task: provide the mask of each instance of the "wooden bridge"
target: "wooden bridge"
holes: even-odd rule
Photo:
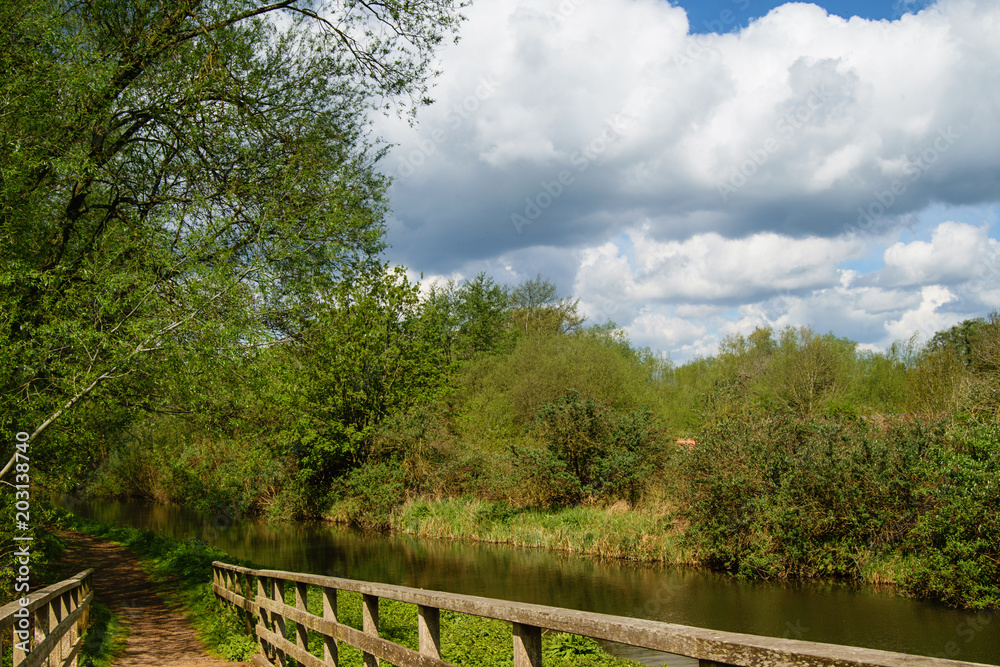
[[[701,667],[984,667],[973,663],[835,645],[723,632],[645,620],[337,578],[272,570],[254,570],[215,561],[213,586],[216,596],[240,609],[248,630],[256,635],[259,651],[253,663],[261,666],[298,664],[308,667],[338,666],[338,641],[362,651],[365,667],[375,667],[381,659],[400,667],[453,667],[441,659],[441,610],[511,623],[514,667],[542,667],[542,631],[551,630],[686,656],[698,660]],[[417,651],[379,637],[379,601],[385,599],[415,605],[419,646]],[[362,597],[362,626],[360,630],[338,621],[338,591],[354,592]],[[322,636],[322,656],[309,652],[310,632]],[[311,599],[322,615],[311,613],[306,605]]]
[[[376,667],[381,659],[400,667],[453,667],[441,659],[441,610],[511,623],[514,667],[542,667],[542,632],[551,630],[695,658],[701,667],[984,667],[979,664],[867,649],[709,630],[666,623],[308,574],[252,569],[214,562],[213,589],[216,596],[239,609],[247,630],[255,636],[259,649],[252,664],[264,666],[297,664],[309,667],[329,667],[339,665],[339,644],[351,645],[362,653],[365,667]],[[43,665],[77,666],[91,601],[94,597],[91,569],[73,577],[0,608],[0,654],[5,646],[4,636],[12,638],[13,667],[35,667]],[[379,606],[382,599],[415,605],[418,640],[417,651],[379,637]],[[362,621],[359,629],[338,621],[338,594],[341,590],[361,596]],[[309,652],[310,632],[322,638],[322,655]],[[309,611],[310,600],[322,615]]]
[[[79,656],[84,629],[87,625],[90,605],[94,597],[92,582],[93,569],[88,569],[75,576],[14,601],[0,608],[0,655],[4,647],[4,637],[11,637],[13,667],[34,667],[42,665],[75,666]]]

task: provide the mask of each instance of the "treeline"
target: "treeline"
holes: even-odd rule
[[[969,607],[1000,603],[996,506],[1000,435],[995,427],[1000,401],[1000,316],[968,321],[939,333],[926,346],[902,341],[883,351],[862,351],[853,341],[805,328],[767,329],[727,338],[716,355],[677,366],[649,350],[635,348],[614,324],[586,326],[574,301],[559,296],[554,286],[540,277],[510,288],[481,275],[469,281],[431,286],[424,294],[399,271],[386,270],[329,292],[280,339],[223,358],[210,354],[161,371],[156,381],[166,400],[105,443],[82,488],[86,493],[172,502],[283,519],[324,516],[374,530],[396,526],[407,502],[465,498],[488,503],[496,517],[508,517],[528,508],[548,510],[584,505],[655,513],[662,531],[675,537],[691,561],[752,577],[835,576],[901,585],[914,593]]]

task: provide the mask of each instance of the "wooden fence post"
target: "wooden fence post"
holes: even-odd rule
[[[13,656],[13,665],[17,665],[25,659],[27,655],[27,653],[19,647],[20,639],[18,632],[18,623],[15,622],[12,628]],[[29,628],[29,642],[30,640],[30,626]],[[30,625],[30,614],[28,617]]]
[[[362,631],[374,637],[379,637],[378,625],[379,619],[379,598],[373,595],[363,594],[362,614],[363,616],[363,624]],[[378,667],[379,663],[379,659],[373,655],[363,652],[363,663],[365,667]]]
[[[514,667],[542,667],[541,636],[541,628],[513,622],[513,651]]]
[[[295,608],[307,613],[308,585],[297,581],[295,584]],[[304,650],[308,651],[308,630],[306,626],[300,623],[296,622],[296,645]]]
[[[440,659],[440,612],[439,608],[418,605],[418,632],[419,652],[424,655]]]
[[[286,637],[286,625],[284,615],[279,613],[272,613],[273,631],[281,637]],[[277,578],[272,579],[273,587],[273,599],[279,604],[285,604],[284,589],[284,581]],[[284,667],[287,663],[287,657],[285,651],[279,647],[274,647],[280,664]]]
[[[257,588],[256,597],[258,601],[259,619],[260,627],[266,630],[270,630],[271,628],[269,613],[260,603],[268,599],[267,589],[269,585],[267,578],[257,575]],[[257,633],[259,650],[262,655],[272,658],[273,654],[269,643],[263,637],[261,633]]]
[[[322,590],[323,598],[323,618],[337,624],[337,589],[324,587]],[[333,637],[328,636],[324,636],[324,662],[328,665],[335,667],[339,667],[339,656],[337,642]]]

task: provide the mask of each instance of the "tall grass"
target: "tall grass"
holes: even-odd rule
[[[693,562],[692,552],[684,547],[673,513],[664,508],[645,507],[641,510],[632,509],[622,501],[609,507],[579,506],[556,510],[516,509],[506,504],[466,497],[440,500],[410,500],[395,517],[394,528],[399,531],[422,537],[468,540],[533,548],[543,548],[610,558],[678,564],[689,564]]]

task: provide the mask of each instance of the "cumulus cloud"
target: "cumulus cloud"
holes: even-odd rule
[[[949,221],[941,224],[934,230],[930,241],[897,242],[886,249],[884,255],[884,268],[877,277],[880,283],[887,285],[919,285],[931,283],[948,285],[973,280],[991,272],[1000,259],[997,241],[989,237],[989,226],[977,226]]]
[[[582,252],[575,288],[577,292],[613,300],[624,298],[650,303],[731,304],[760,300],[776,293],[810,290],[835,284],[840,280],[838,264],[860,254],[864,247],[859,241],[851,239],[791,238],[768,232],[756,234],[744,239],[727,239],[715,233],[700,234],[683,241],[660,242],[649,237],[646,229],[624,235],[628,242],[626,250],[611,242]]]
[[[496,0],[471,7],[464,41],[441,56],[444,76],[436,92],[439,103],[423,115],[419,128],[395,127],[389,133],[402,144],[385,163],[389,171],[407,173],[392,197],[402,224],[395,239],[402,257],[446,271],[460,260],[450,248],[461,241],[464,256],[486,256],[532,245],[596,245],[639,221],[652,221],[650,236],[679,240],[710,231],[735,238],[766,230],[793,236],[837,236],[851,226],[885,225],[932,202],[971,203],[994,200],[1000,171],[999,52],[992,27],[1000,21],[1000,5],[986,1],[948,0],[896,21],[843,20],[811,4],[792,3],[778,7],[735,34],[690,35],[683,10],[658,0],[606,0],[598,4],[558,0]],[[608,122],[625,114],[628,128],[608,136]],[[513,215],[531,223],[517,227]]]
[[[986,0],[942,0],[891,22],[839,18],[810,3],[787,3],[729,34],[692,34],[684,10],[661,0],[492,0],[471,6],[460,45],[443,50],[436,104],[423,112],[416,128],[384,121],[378,129],[398,144],[384,164],[397,179],[391,193],[395,214],[389,233],[392,260],[426,273],[472,275],[482,269],[510,283],[540,273],[552,276],[594,318],[614,319],[645,340],[691,355],[734,328],[759,323],[814,324],[874,344],[921,322],[941,323],[997,306],[998,251],[987,220],[935,220],[929,240],[898,241],[900,230],[915,228],[927,206],[937,203],[966,209],[997,202],[1000,183],[1000,4]],[[901,4],[911,11],[928,3]]]

